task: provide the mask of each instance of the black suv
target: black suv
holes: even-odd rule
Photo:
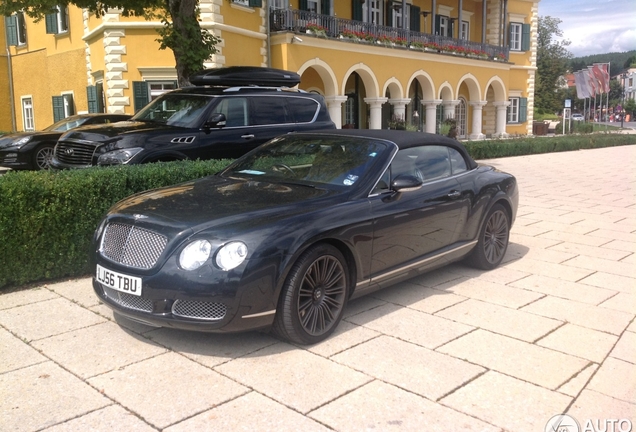
[[[172,91],[164,94],[150,103],[129,120],[104,126],[84,127],[65,133],[58,141],[51,164],[55,168],[83,168],[98,165],[132,164],[189,159],[207,159],[236,158],[276,136],[290,132],[334,128],[322,96],[281,86],[292,86],[299,83],[300,77],[296,73],[265,68],[232,67],[206,71],[189,78],[195,86]],[[265,83],[268,87],[239,85],[247,81],[260,84]]]

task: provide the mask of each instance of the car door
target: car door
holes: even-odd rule
[[[383,278],[392,272],[452,245],[457,240],[458,226],[464,218],[471,201],[462,197],[460,184],[452,174],[451,162],[448,146],[426,146],[399,150],[390,167],[387,175],[370,199],[374,224],[373,247],[371,270],[372,278]],[[410,175],[423,179],[422,187],[417,190],[398,193],[388,190],[388,184],[399,175]]]

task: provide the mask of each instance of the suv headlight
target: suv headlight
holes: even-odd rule
[[[96,164],[101,165],[114,165],[125,164],[129,162],[133,157],[145,148],[139,147],[133,147],[135,148],[119,149],[100,155]]]
[[[196,240],[186,246],[180,254],[179,259],[179,264],[183,269],[188,271],[195,270],[202,266],[208,259],[212,251],[210,242],[206,240]]]

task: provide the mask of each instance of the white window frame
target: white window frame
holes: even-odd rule
[[[460,28],[460,39],[465,40],[469,40],[470,38],[470,26],[469,21],[462,20]]]
[[[392,15],[392,27],[397,28],[403,28],[402,13],[402,9],[401,7],[398,9],[394,9]],[[405,15],[404,19],[405,19],[407,24],[406,28],[409,29],[410,25],[410,7],[405,8]],[[410,3],[407,3],[408,7]]]
[[[519,123],[519,118],[520,98],[518,97],[513,97],[509,98],[510,104],[507,110],[507,123],[511,124],[515,123]]]
[[[23,131],[34,131],[35,129],[34,115],[33,104],[33,99],[31,95],[27,96],[22,96],[21,99],[22,112],[23,122]]]
[[[149,102],[157,98],[161,95],[177,88],[174,81],[154,80],[149,80],[145,82],[147,82],[148,88],[148,92]],[[161,88],[153,88],[153,86],[161,86]]]
[[[509,46],[511,51],[521,51],[522,41],[522,23],[514,22],[510,22],[510,33],[509,38],[510,36]]]
[[[450,21],[448,16],[440,15],[439,22],[439,31],[438,35],[447,36],[450,26]]]
[[[232,0],[233,3],[236,4],[247,7],[249,7],[249,0]]]
[[[308,11],[313,13],[320,14],[321,12],[321,1],[319,0],[307,0],[307,7]]]
[[[365,2],[362,6],[363,16],[363,22],[368,22],[369,15],[368,10],[368,4],[372,5],[371,6],[371,24],[379,24],[383,23],[383,11],[384,9],[382,0],[370,0]]]
[[[270,7],[273,9],[278,10],[283,9],[287,9],[289,6],[288,0],[270,0]]]
[[[74,96],[73,92],[64,92],[60,95],[64,98],[64,118],[66,118],[72,115],[74,115],[75,111],[72,106],[73,100],[74,100]]]
[[[26,24],[25,16],[24,12],[17,12],[16,15],[16,20],[17,40],[18,46],[22,46],[26,45],[27,41]]]

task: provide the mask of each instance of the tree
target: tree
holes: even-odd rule
[[[570,45],[570,40],[555,40],[559,37],[562,37],[563,33],[559,28],[560,19],[548,16],[544,17],[539,17],[538,23],[537,46],[537,68],[535,94],[535,105],[539,110],[555,112],[562,108],[563,102],[559,97],[558,86],[560,78],[566,74],[568,70],[568,62],[572,55],[566,47]]]
[[[200,27],[198,19],[199,15],[198,0],[100,0],[12,0],[0,2],[0,14],[7,15],[20,11],[37,21],[41,20],[47,14],[54,13],[59,5],[65,8],[68,4],[87,9],[98,16],[103,15],[109,9],[119,9],[124,16],[142,16],[150,19],[157,18],[165,25],[158,32],[159,36],[160,49],[171,49],[174,55],[179,85],[184,86],[190,85],[188,77],[193,73],[203,69],[203,63],[212,55],[217,52],[216,45],[220,40]]]

